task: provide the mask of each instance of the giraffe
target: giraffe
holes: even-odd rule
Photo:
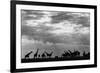
[[[34,53],[34,58],[37,58],[38,53],[39,49],[38,48],[35,54]]]
[[[70,56],[70,53],[66,51],[64,51],[64,54],[63,52],[62,57],[66,57]]]
[[[29,55],[33,52],[32,51],[30,52],[29,53],[25,55],[25,59],[29,59]]]
[[[40,58],[40,54],[39,53],[38,58]]]
[[[45,50],[46,55],[50,58],[51,57],[53,52],[49,53],[48,54]]]
[[[70,57],[73,57],[73,53],[69,50],[67,51],[70,53]]]
[[[42,59],[43,58],[47,57],[45,55],[45,53],[42,53],[41,57],[42,55]]]

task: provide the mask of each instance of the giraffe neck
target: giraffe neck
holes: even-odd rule
[[[38,51],[38,49],[36,53],[37,55]]]
[[[29,56],[32,52],[29,52],[31,53],[28,53]]]

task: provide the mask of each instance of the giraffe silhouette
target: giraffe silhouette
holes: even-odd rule
[[[45,53],[42,53],[41,57],[42,55],[42,58],[45,58],[46,57]]]
[[[68,52],[70,53],[70,57],[73,57],[74,56],[73,51],[72,53],[69,49]]]
[[[40,54],[39,53],[38,58],[40,58]]]
[[[30,52],[29,53],[25,55],[25,59],[29,59],[29,55],[33,52],[32,51]]]
[[[63,52],[62,57],[66,57],[70,56],[70,53],[66,51],[64,51],[64,54]]]
[[[70,52],[70,56],[73,57],[80,56],[80,52],[78,51],[73,50],[75,51],[73,52],[72,53],[69,49],[68,51]]]
[[[38,48],[35,54],[34,53],[34,58],[37,58],[38,53],[39,49]]]
[[[83,57],[89,57],[90,55],[89,51],[87,54],[84,50],[83,55]]]
[[[50,58],[51,57],[53,52],[49,53],[48,54],[45,50],[46,55]]]

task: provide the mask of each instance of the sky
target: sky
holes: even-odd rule
[[[62,45],[60,44],[67,45],[88,45],[89,47],[90,43],[90,15],[89,13],[81,12],[70,12],[64,11],[66,12],[62,11],[64,12],[58,11],[50,11],[40,10],[42,11],[38,10],[21,10],[21,31],[22,43],[22,47],[26,47],[26,45],[33,44],[51,45],[57,44],[58,45]]]
[[[90,32],[90,26],[89,17],[89,13],[68,12],[63,12],[51,11],[47,11],[31,10],[23,10],[21,11],[22,17],[22,26],[21,24],[22,28],[22,40],[31,41],[31,40],[35,42],[39,42],[48,43],[57,43],[74,44],[82,44],[89,45],[90,36],[89,38]]]

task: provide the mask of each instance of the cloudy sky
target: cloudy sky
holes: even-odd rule
[[[75,44],[85,44],[89,45],[89,40],[90,26],[89,17],[89,13],[80,13],[68,12],[64,12],[48,11],[44,11],[28,10],[23,10],[21,11],[22,17],[22,40],[31,40],[38,41],[46,43],[48,42],[49,43],[58,43]]]
[[[42,10],[44,11],[34,10],[21,10],[21,20],[22,24],[21,26],[22,30],[21,28],[22,40],[22,45],[32,44],[36,43],[45,44],[47,45],[48,43],[49,45],[56,44],[78,45],[89,45],[90,43],[90,15],[89,13],[69,12],[47,11]]]

